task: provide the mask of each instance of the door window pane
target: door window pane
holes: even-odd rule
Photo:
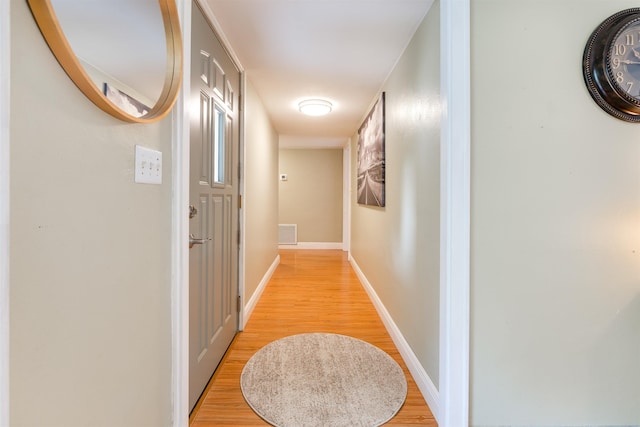
[[[216,105],[214,113],[214,139],[213,162],[214,168],[213,172],[214,182],[214,186],[219,185],[225,185],[225,173],[226,166],[225,161],[226,155],[225,132],[226,123],[225,116],[225,112]]]

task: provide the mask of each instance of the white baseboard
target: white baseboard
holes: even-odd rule
[[[342,242],[298,242],[297,244],[289,245],[279,245],[279,249],[307,249],[316,250],[337,249],[342,250],[344,246]]]
[[[277,255],[274,261],[267,271],[253,294],[249,300],[245,305],[242,320],[241,330],[245,330],[244,329],[251,315],[265,288],[272,276],[280,262],[280,257],[281,256]]]
[[[360,268],[353,257],[349,253],[349,260],[356,274],[370,298],[404,361],[431,411],[438,421],[440,402],[438,390],[422,366],[418,359],[373,288]]]

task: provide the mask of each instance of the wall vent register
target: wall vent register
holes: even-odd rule
[[[278,224],[278,243],[281,245],[297,245],[297,224]]]

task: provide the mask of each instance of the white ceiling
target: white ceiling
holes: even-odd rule
[[[220,29],[262,100],[281,139],[281,146],[341,146],[357,131],[364,116],[434,0],[203,0],[215,17],[215,23]],[[329,115],[321,117],[306,117],[297,111],[297,102],[307,97],[327,99],[333,103],[334,109]]]

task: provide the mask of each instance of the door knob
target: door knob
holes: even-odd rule
[[[197,207],[196,209],[194,205],[189,205],[189,219],[191,219],[196,216],[198,212]]]
[[[190,234],[189,237],[189,248],[191,249],[194,245],[199,244],[199,245],[204,244],[209,241],[211,240],[211,238],[205,239],[198,239],[192,234]]]

